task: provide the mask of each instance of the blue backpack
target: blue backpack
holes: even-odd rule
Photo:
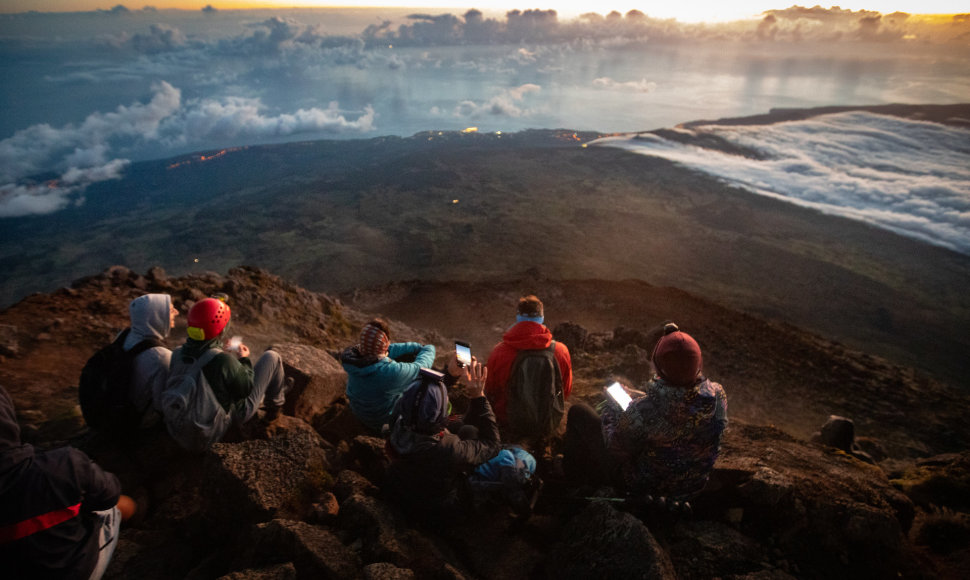
[[[536,475],[536,460],[529,452],[519,446],[511,445],[503,448],[497,455],[477,467],[468,477],[468,484],[474,508],[490,502],[507,505],[519,518],[528,518],[531,514],[542,485],[541,479]]]

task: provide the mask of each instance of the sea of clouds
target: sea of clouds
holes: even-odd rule
[[[607,132],[627,132],[672,127],[681,122],[765,113],[772,107],[962,102],[970,93],[970,19],[958,17],[946,22],[924,21],[906,14],[796,7],[766,12],[761,19],[736,23],[686,24],[653,18],[640,12],[591,14],[567,22],[550,10],[511,11],[503,14],[410,14],[405,10],[135,11],[122,7],[89,13],[0,15],[0,66],[5,78],[0,95],[0,218],[50,213],[83,202],[87,184],[120,177],[134,161],[241,145],[324,138],[347,139],[477,127],[479,131],[513,131],[530,128],[566,128]],[[907,230],[966,249],[956,242],[962,229],[944,236],[926,233],[936,227],[910,224]],[[922,157],[895,159],[901,170],[928,180]],[[967,159],[940,154],[936,158],[957,176]],[[911,199],[912,219],[921,224],[936,214]],[[861,218],[897,228],[900,218],[875,220],[869,207]],[[784,190],[778,180],[774,194],[822,203]],[[810,181],[813,174],[789,170],[793,180]],[[884,179],[860,168],[853,179]],[[909,206],[895,202],[896,214]],[[838,205],[838,196],[822,204]],[[807,132],[790,138],[810,139]]]
[[[690,139],[711,135],[757,155],[741,155],[670,140],[654,134],[608,138],[595,142],[669,160],[709,173],[730,184],[761,194],[886,228],[904,235],[970,255],[970,129],[862,112],[848,112],[768,125],[732,126],[714,124],[676,130]]]

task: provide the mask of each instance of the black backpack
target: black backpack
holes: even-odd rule
[[[565,410],[562,375],[555,357],[555,340],[545,349],[519,350],[512,365],[508,385],[507,417],[511,431],[517,436],[540,437],[548,436],[558,429]]]
[[[95,352],[86,363],[81,372],[79,384],[79,400],[85,422],[93,429],[108,431],[132,431],[137,428],[141,420],[139,412],[129,400],[129,391],[134,359],[139,354],[150,348],[163,345],[158,339],[145,339],[126,352],[122,346],[130,332],[130,328],[123,331],[114,341]]]

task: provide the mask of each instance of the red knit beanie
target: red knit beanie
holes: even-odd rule
[[[663,336],[657,344],[653,353],[653,362],[659,376],[672,384],[685,386],[694,384],[702,368],[702,355],[698,343],[689,335],[678,330]]]
[[[377,321],[370,321],[362,330],[359,339],[359,349],[362,355],[367,356],[380,356],[387,352],[390,343],[388,333],[383,329],[387,327]]]

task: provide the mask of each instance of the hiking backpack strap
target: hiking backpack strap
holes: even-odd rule
[[[170,371],[169,380],[176,376],[187,375],[194,375],[200,372],[216,356],[222,352],[221,349],[211,348],[202,355],[196,359],[190,359],[191,362],[186,362],[182,354],[183,347],[179,347],[172,355],[169,369]]]

